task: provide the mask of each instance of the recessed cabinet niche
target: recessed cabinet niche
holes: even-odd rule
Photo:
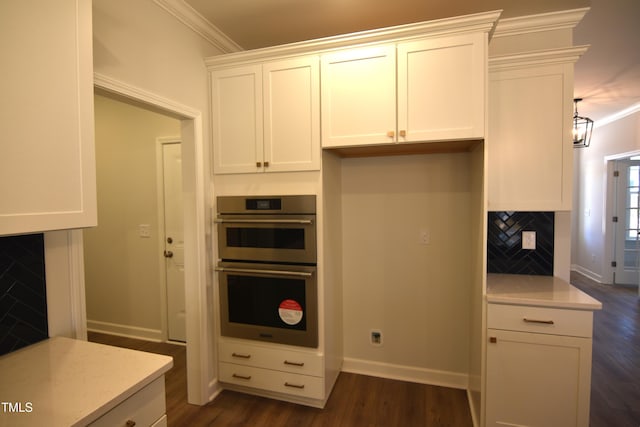
[[[305,56],[294,58],[213,70],[211,74],[213,123],[214,172],[219,174],[230,173],[273,172],[311,170],[318,170],[320,166],[319,89],[319,61],[317,56]]]
[[[484,138],[484,116],[486,61],[486,33],[474,33],[462,35],[432,38],[342,50],[326,54],[321,56],[322,132],[322,147],[327,148],[414,142],[479,139]]]

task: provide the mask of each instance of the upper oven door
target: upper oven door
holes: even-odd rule
[[[218,225],[218,246],[220,258],[224,260],[271,262],[285,263],[316,264],[317,260],[316,251],[316,238],[315,215],[220,215],[216,221]]]

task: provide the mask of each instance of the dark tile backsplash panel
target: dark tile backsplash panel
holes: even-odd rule
[[[524,274],[553,276],[554,242],[554,212],[489,212],[488,216],[487,269],[488,273]],[[536,231],[536,250],[522,249],[522,231]]]
[[[44,236],[40,234],[18,236],[0,237],[0,355],[5,354],[47,338],[48,333],[44,255]]]

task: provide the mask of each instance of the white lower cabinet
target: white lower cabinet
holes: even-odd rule
[[[253,388],[260,391],[275,392],[293,396],[314,399],[324,399],[324,373],[323,356],[309,352],[289,350],[261,345],[253,345],[249,343],[221,340],[219,347],[219,377],[221,382],[240,386]]]
[[[592,311],[495,304],[488,304],[488,317],[486,373],[486,426],[533,426],[550,427],[589,426],[590,387],[592,348]]]
[[[167,426],[164,377],[165,376],[161,376],[126,400],[90,424],[91,427],[132,426],[151,426],[156,427]]]

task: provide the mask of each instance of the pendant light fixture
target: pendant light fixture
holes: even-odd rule
[[[573,148],[581,148],[588,147],[590,143],[594,121],[589,118],[580,116],[579,117],[577,108],[578,102],[582,101],[582,98],[573,98],[574,104],[573,126],[572,130],[573,138]]]

